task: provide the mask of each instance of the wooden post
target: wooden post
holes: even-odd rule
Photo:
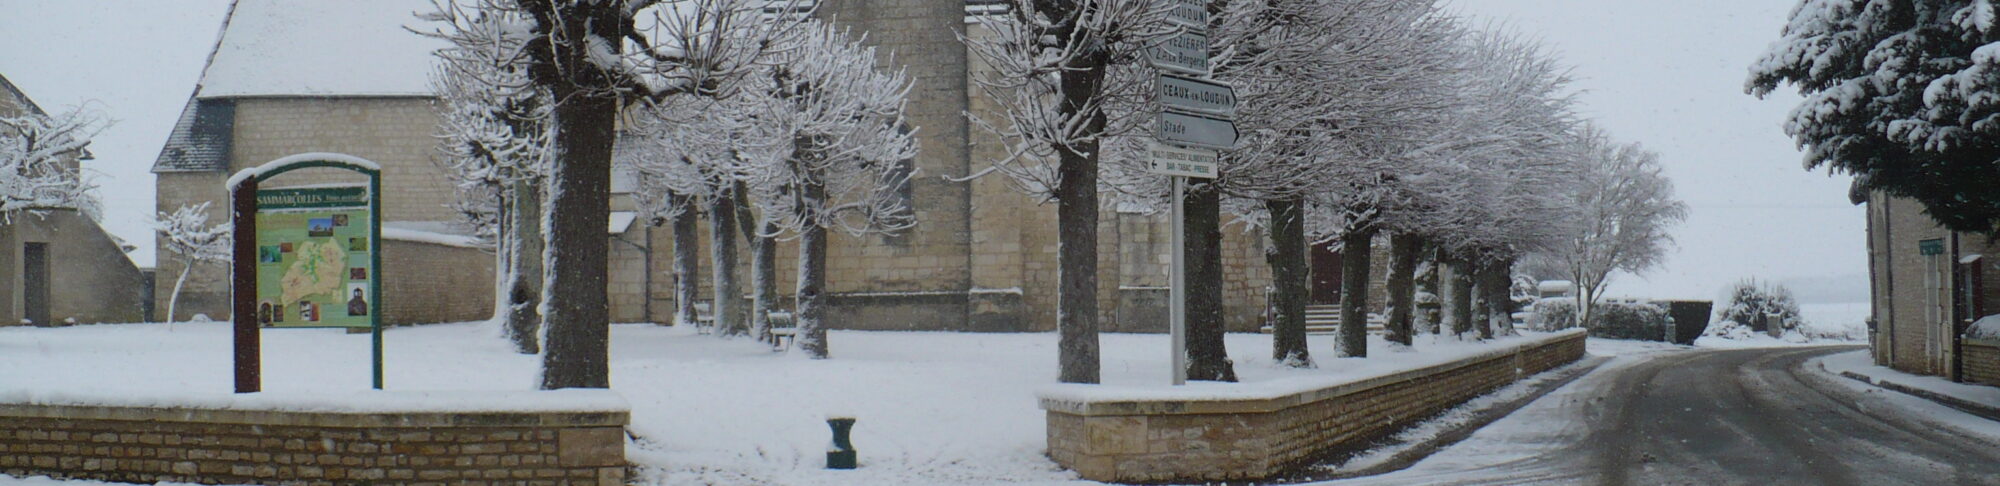
[[[234,253],[232,261],[233,337],[234,347],[235,393],[253,393],[261,390],[260,361],[260,339],[257,319],[256,234],[257,191],[258,177],[245,177],[231,192]]]

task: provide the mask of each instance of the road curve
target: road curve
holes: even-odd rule
[[[1809,358],[1857,348],[1841,347],[1678,352],[1623,358],[1539,400],[1405,471],[1326,484],[1398,484],[1871,485],[2000,484],[2000,444],[1922,420],[1877,394],[1863,393],[1802,367]]]

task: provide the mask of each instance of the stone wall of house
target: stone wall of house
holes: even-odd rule
[[[178,255],[162,250],[156,254],[155,273],[155,318],[166,320],[187,320],[200,313],[219,320],[230,317],[229,288],[229,265],[221,263],[198,264],[185,278],[173,316],[167,316],[176,281],[181,280],[187,262]],[[208,224],[229,223],[229,207],[225,185],[228,174],[221,172],[170,172],[156,174],[156,212],[170,214],[184,206],[208,202]],[[165,240],[156,235],[156,243]]]
[[[49,322],[33,323],[39,325],[139,322],[143,317],[142,273],[94,220],[76,210],[47,210],[37,213],[18,213],[10,216],[11,221],[0,225],[0,308],[0,326],[23,324],[26,318],[23,251],[27,244],[36,243],[44,245],[48,276]]]
[[[1884,364],[1898,370],[1920,374],[1941,375],[1946,371],[1945,348],[1951,335],[1945,326],[1950,319],[1952,290],[1951,271],[1955,262],[1950,250],[1951,234],[1923,214],[1921,205],[1913,200],[1893,198],[1878,193],[1870,202],[1870,214],[1876,228],[1871,245],[1874,252],[1876,298],[1875,317],[1878,323],[1875,345],[1887,350]],[[1919,241],[1944,238],[1947,251],[1941,255],[1920,255]]]
[[[0,403],[0,473],[20,477],[34,476],[150,483],[163,481],[214,484],[356,484],[409,483],[585,485],[624,485],[626,473],[624,426],[629,422],[628,410],[540,410],[521,412],[438,412],[432,411],[306,412],[272,408],[154,408],[112,406]]]
[[[1533,342],[1448,363],[1296,394],[1236,399],[1087,400],[1043,397],[1041,407],[1047,411],[1048,455],[1058,463],[1079,473],[1085,479],[1110,482],[1187,482],[1260,480],[1302,465],[1323,452],[1357,446],[1527,376],[1577,361],[1585,352],[1585,334],[1578,329],[1538,339]]]
[[[2000,386],[2000,340],[1967,340],[1962,346],[1962,380],[1966,382]]]

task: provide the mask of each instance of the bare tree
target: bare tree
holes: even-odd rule
[[[166,254],[176,255],[181,261],[183,267],[170,294],[166,320],[170,323],[175,320],[177,302],[184,284],[195,267],[203,263],[221,263],[231,261],[233,256],[233,242],[230,223],[224,222],[213,225],[208,225],[208,201],[196,204],[182,206],[171,213],[160,213],[155,224],[156,230],[161,237],[159,250]]]
[[[1662,172],[1658,154],[1636,144],[1618,144],[1600,131],[1592,129],[1579,134],[1571,148],[1582,172],[1580,182],[1571,186],[1570,197],[1576,211],[1576,224],[1568,226],[1547,250],[1550,259],[1559,262],[1578,290],[1575,296],[1579,324],[1589,323],[1594,306],[1614,271],[1642,272],[1660,263],[1672,241],[1670,227],[1686,218],[1689,208],[1674,197],[1672,183]]]
[[[1010,155],[975,176],[996,171],[1008,174],[1026,192],[1055,199],[1058,217],[1058,315],[1060,382],[1097,384],[1099,377],[1096,232],[1099,207],[1098,166],[1106,137],[1133,130],[1142,117],[1132,107],[1144,82],[1106,82],[1116,69],[1142,63],[1142,51],[1151,41],[1171,32],[1164,26],[1162,6],[1151,0],[1011,0],[1006,19],[990,18],[981,23],[985,30],[966,39],[969,50],[995,68],[975,81],[999,106],[997,121],[974,117],[974,122],[1002,139]]]
[[[18,116],[0,117],[0,224],[5,224],[22,211],[54,209],[76,209],[96,219],[99,205],[93,186],[82,175],[76,164],[95,135],[107,125],[96,111],[80,108],[61,114],[24,113]]]

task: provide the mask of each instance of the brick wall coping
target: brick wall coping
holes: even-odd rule
[[[446,392],[365,391],[339,394],[327,393],[183,394],[153,393],[98,394],[42,391],[0,391],[0,417],[127,420],[240,424],[345,427],[540,426],[559,427],[620,426],[628,424],[630,407],[621,396],[608,390],[560,390],[554,391]]]
[[[1979,346],[2000,348],[2000,339],[1965,338],[1963,342],[1965,344]]]
[[[1586,330],[1569,329],[1505,342],[1473,354],[1459,356],[1444,362],[1397,370],[1388,370],[1367,374],[1275,380],[1263,383],[1203,383],[1180,387],[1152,386],[1056,385],[1039,390],[1040,407],[1044,410],[1083,416],[1161,415],[1235,413],[1267,413],[1343,396],[1384,385],[1449,371],[1493,359],[1511,357],[1524,350],[1564,341],[1585,339]]]

